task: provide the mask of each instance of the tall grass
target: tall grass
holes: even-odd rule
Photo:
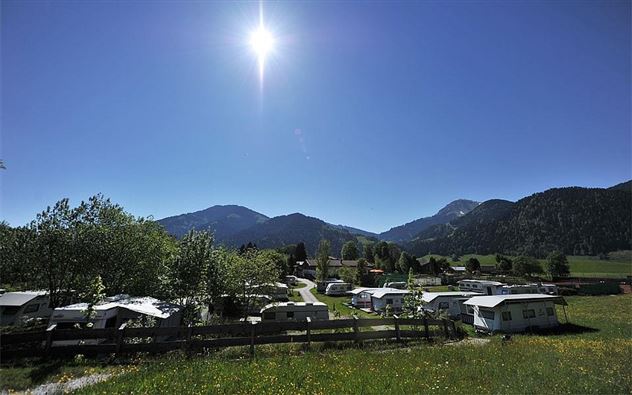
[[[616,296],[568,298],[569,319],[579,327],[591,328],[595,330],[565,335],[517,335],[509,342],[502,342],[499,337],[492,337],[488,344],[481,345],[465,342],[459,345],[437,344],[433,345],[419,344],[409,348],[393,347],[371,347],[340,350],[322,347],[318,350],[304,353],[297,345],[263,348],[253,360],[245,358],[243,353],[188,358],[181,356],[166,357],[130,368],[130,372],[120,375],[112,380],[84,389],[82,393],[273,393],[277,394],[304,393],[357,394],[400,393],[473,393],[534,394],[538,393],[615,394],[628,394],[632,392],[632,367],[629,362],[632,354],[632,298],[629,294]]]

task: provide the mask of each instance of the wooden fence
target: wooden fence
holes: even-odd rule
[[[4,360],[25,357],[89,355],[97,354],[146,352],[157,353],[178,349],[195,351],[207,348],[213,349],[231,346],[250,346],[250,353],[254,355],[256,344],[303,343],[308,347],[313,342],[346,341],[360,342],[373,339],[395,339],[399,341],[405,339],[428,338],[438,336],[453,338],[457,335],[454,321],[449,320],[415,319],[405,319],[394,317],[383,319],[312,320],[281,322],[237,323],[205,326],[132,328],[127,328],[125,324],[118,328],[92,329],[56,329],[56,325],[52,325],[44,331],[15,333],[0,335],[0,359]],[[360,330],[364,328],[389,326],[375,330]]]

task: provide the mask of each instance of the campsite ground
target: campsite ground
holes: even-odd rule
[[[400,344],[379,342],[357,348],[352,345],[314,345],[313,350],[306,353],[300,345],[261,346],[257,348],[257,358],[249,360],[247,348],[230,348],[207,356],[186,357],[176,353],[156,358],[146,358],[119,369],[119,374],[111,380],[83,389],[82,393],[167,393],[178,392],[209,393],[403,393],[431,391],[441,393],[540,393],[543,387],[550,393],[630,393],[632,389],[632,366],[628,365],[632,348],[632,295],[592,297],[568,297],[567,313],[572,324],[563,334],[533,335],[518,335],[503,344],[499,336],[490,337],[489,343],[466,342],[460,347],[447,347],[440,343],[431,344],[419,343]],[[2,369],[2,383],[8,383],[10,369]],[[388,375],[384,373],[384,366],[390,367]]]

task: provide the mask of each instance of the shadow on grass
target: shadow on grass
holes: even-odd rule
[[[565,323],[553,328],[549,328],[533,329],[530,333],[537,335],[545,335],[547,336],[581,334],[588,333],[592,333],[599,332],[599,329],[584,326],[571,323]]]
[[[48,378],[60,373],[62,368],[68,361],[56,360],[54,361],[44,362],[43,364],[35,365],[33,369],[29,374],[31,381],[35,384],[39,384],[47,381]]]

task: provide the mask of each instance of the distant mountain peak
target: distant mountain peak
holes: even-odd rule
[[[394,227],[387,231],[380,234],[379,237],[382,240],[400,242],[405,242],[410,240],[424,230],[434,225],[446,224],[466,214],[479,205],[479,202],[465,199],[458,199],[451,202],[438,211],[435,215],[418,219],[400,226]]]

